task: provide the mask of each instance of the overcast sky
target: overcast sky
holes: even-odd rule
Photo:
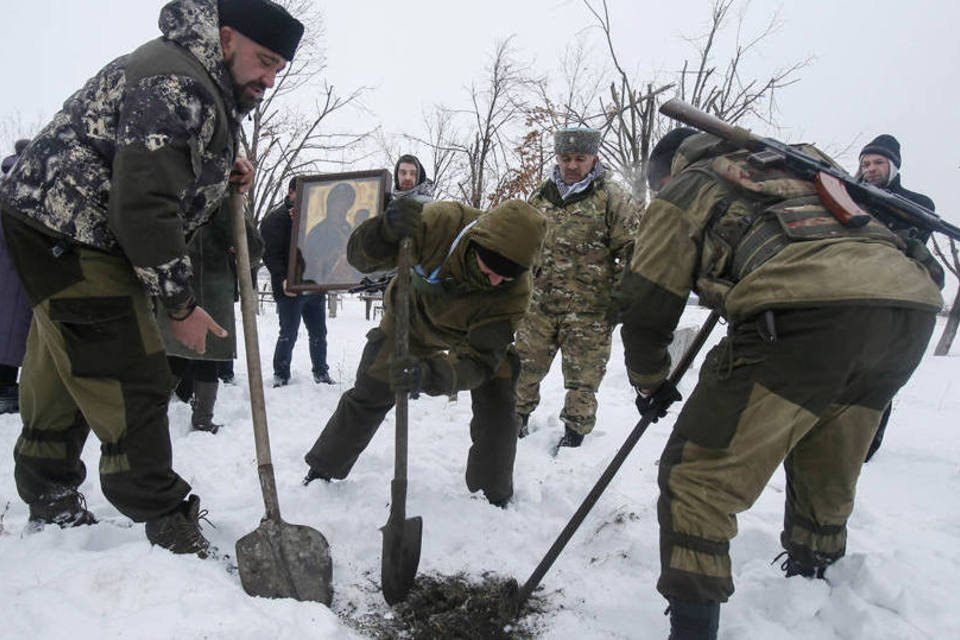
[[[814,60],[799,73],[800,82],[780,93],[779,133],[757,127],[764,134],[777,133],[789,142],[812,141],[834,153],[850,148],[852,153],[839,158],[852,171],[858,149],[879,133],[893,133],[902,144],[904,186],[932,196],[942,216],[960,225],[960,160],[957,109],[960,80],[960,40],[956,36],[960,15],[956,3],[940,0],[787,0],[781,3],[753,1],[746,30],[752,34],[779,8],[783,27],[769,39],[752,66],[758,74],[810,56]],[[605,51],[589,15],[578,0],[488,0],[481,2],[355,0],[322,3],[326,25],[327,79],[343,91],[362,86],[371,87],[364,100],[371,113],[351,116],[348,128],[382,128],[393,133],[419,125],[422,113],[436,103],[463,105],[467,83],[480,77],[497,41],[512,36],[516,50],[542,73],[555,73],[562,49],[581,37],[600,59]],[[0,22],[0,38],[7,62],[5,90],[0,101],[0,134],[9,138],[11,121],[28,129],[53,115],[65,98],[108,61],[158,34],[156,19],[163,0],[7,1]],[[655,3],[638,0],[609,0],[615,40],[623,65],[647,77],[668,78],[693,51],[683,38],[704,32],[711,4],[705,0],[673,0]]]

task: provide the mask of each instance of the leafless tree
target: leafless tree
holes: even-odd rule
[[[275,86],[245,121],[241,135],[241,145],[246,156],[253,161],[257,169],[251,197],[248,201],[249,213],[255,222],[260,220],[274,203],[284,196],[289,178],[304,173],[319,172],[324,165],[346,164],[355,159],[344,155],[371,132],[350,133],[329,131],[325,125],[332,114],[346,107],[359,105],[359,99],[365,91],[363,87],[340,93],[321,78],[327,62],[319,44],[323,34],[323,24],[320,12],[310,0],[281,0],[282,4],[305,25],[305,32],[294,60],[278,78]],[[295,100],[311,93],[318,96],[309,108],[298,107]]]
[[[940,356],[948,355],[960,325],[960,288],[959,286],[948,313],[946,324],[933,354]],[[932,240],[934,251],[940,260],[942,265],[960,282],[960,252],[954,239],[948,238],[950,254],[949,260],[939,245],[934,235]]]

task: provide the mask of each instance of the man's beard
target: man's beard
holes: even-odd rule
[[[261,83],[252,81],[236,88],[235,93],[235,99],[240,110],[244,112],[250,111],[257,107],[262,101],[267,88]],[[254,96],[247,93],[247,89],[260,89],[259,95]]]

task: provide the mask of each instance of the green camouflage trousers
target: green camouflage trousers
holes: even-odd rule
[[[13,260],[34,310],[21,377],[21,413],[24,427],[15,447],[15,478],[19,494],[27,504],[48,500],[82,484],[87,472],[80,455],[91,428],[101,442],[100,474],[103,493],[122,514],[140,522],[172,511],[190,491],[190,486],[171,469],[172,457],[167,418],[167,407],[172,381],[160,335],[145,291],[125,258],[64,243],[38,231],[10,215],[3,214],[4,230]]]
[[[519,414],[531,414],[540,402],[539,385],[549,371],[558,349],[561,353],[562,372],[566,394],[560,417],[562,422],[576,432],[583,434],[591,432],[595,424],[597,407],[596,394],[604,376],[611,349],[612,327],[602,314],[546,314],[532,306],[518,328],[516,340],[517,350],[521,359],[521,371],[517,393],[517,410]]]
[[[660,460],[658,516],[660,524],[661,570],[658,588],[663,595],[693,602],[725,602],[734,591],[728,545],[737,532],[736,515],[753,505],[781,461],[785,467],[787,485],[782,546],[794,557],[808,565],[826,566],[844,555],[846,547],[846,523],[853,509],[856,485],[864,457],[885,407],[918,365],[934,327],[934,313],[910,309],[863,306],[784,311],[775,313],[776,340],[762,338],[755,322],[746,322],[735,328],[708,354],[695,389],[683,408]]]

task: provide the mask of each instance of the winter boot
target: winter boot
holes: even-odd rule
[[[64,491],[29,505],[29,527],[34,530],[38,530],[47,524],[54,524],[63,528],[97,524],[97,520],[91,512],[86,509],[86,502],[84,496],[75,489],[65,489]]]
[[[193,430],[206,431],[215,434],[222,425],[213,422],[214,407],[216,402],[218,392],[219,382],[206,382],[194,381],[194,396],[192,402],[192,415],[191,422]]]
[[[320,373],[314,373],[313,376],[315,383],[320,384],[325,384],[332,385],[336,383],[330,376],[328,372],[325,371]]]
[[[671,630],[668,640],[716,640],[718,631],[719,622],[720,604],[713,602],[687,602],[668,597],[669,605],[668,610],[670,617]]]
[[[558,443],[557,448],[568,447],[575,448],[581,446],[584,436],[585,435],[575,431],[568,426],[565,426],[565,433]]]
[[[19,386],[15,383],[13,384],[0,387],[0,414],[11,413],[19,413]]]
[[[524,438],[530,434],[528,424],[529,418],[529,414],[521,414],[517,414],[520,423],[520,427],[518,437],[520,439]]]
[[[312,468],[313,467],[308,467],[308,471],[302,482],[303,487],[308,485],[315,480],[321,480],[327,483],[331,482],[331,478]]]
[[[162,516],[147,521],[145,525],[145,532],[148,539],[152,544],[165,548],[176,554],[194,554],[201,558],[205,558],[209,555],[210,545],[208,541],[201,532],[199,520],[205,518],[206,512],[199,509],[200,501],[199,497],[191,494],[187,499],[170,512]]]
[[[785,551],[775,557],[771,564],[775,563],[786,555],[786,559],[781,563],[780,568],[785,574],[787,578],[799,575],[806,578],[824,579],[824,574],[828,564],[817,564],[809,562],[791,555]]]

